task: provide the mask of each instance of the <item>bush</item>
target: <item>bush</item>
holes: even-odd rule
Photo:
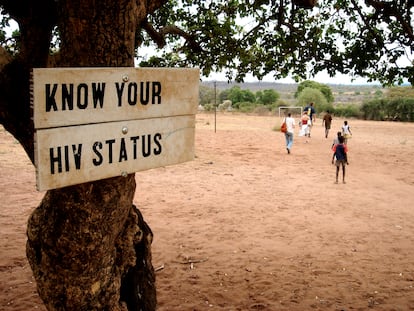
[[[401,121],[405,121],[414,122],[414,98],[406,98],[408,99],[404,99],[399,105],[398,108],[401,113]]]
[[[354,104],[342,104],[337,106],[331,111],[337,116],[348,118],[359,118],[363,115],[359,106]]]
[[[259,105],[255,107],[253,111],[255,114],[262,115],[268,115],[271,110],[268,106],[264,105]]]
[[[331,104],[330,103],[326,103],[326,104],[323,103],[318,105],[317,106],[316,114],[318,115],[326,113],[324,112],[331,111],[329,112],[334,113],[336,108]]]
[[[396,99],[390,100],[386,106],[387,119],[397,121],[414,121],[414,98],[398,98]]]
[[[204,111],[214,111],[214,104],[206,104],[204,106],[203,105]]]
[[[384,108],[386,103],[384,99],[376,99],[366,102],[365,101],[361,107],[361,110],[363,118],[367,120],[374,120],[379,121],[384,120]]]
[[[238,110],[241,112],[249,113],[253,112],[256,106],[254,103],[248,102],[239,102],[238,105]]]
[[[378,99],[369,101],[364,103],[361,108],[363,117],[370,120],[387,120],[413,122],[414,120],[414,98],[391,98],[389,99]]]

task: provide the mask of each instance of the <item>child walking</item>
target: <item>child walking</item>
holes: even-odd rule
[[[343,136],[342,135],[342,132],[339,131],[338,130],[337,135],[333,141],[331,148],[331,149],[337,144],[339,144],[339,137]]]
[[[332,160],[332,164],[334,164],[335,162],[336,168],[336,182],[334,183],[338,183],[338,181],[340,166],[342,166],[342,180],[345,185],[345,165],[348,165],[348,159],[347,155],[348,149],[346,144],[344,144],[344,138],[345,137],[341,136],[339,138],[338,136],[339,143],[334,145],[332,149],[333,151]],[[334,162],[335,158],[337,160]]]
[[[310,135],[309,125],[310,119],[306,111],[304,111],[302,116],[301,117],[300,124],[299,122],[300,128],[299,135],[297,136],[304,136],[306,137]]]
[[[351,138],[352,134],[350,127],[348,123],[348,121],[344,121],[344,123],[342,127],[342,135],[344,138],[344,143],[347,144],[348,139]]]

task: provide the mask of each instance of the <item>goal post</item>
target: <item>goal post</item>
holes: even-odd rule
[[[279,114],[279,118],[282,116],[288,116],[286,115],[290,112],[293,116],[294,115],[298,113],[299,113],[299,116],[301,116],[303,112],[303,107],[299,106],[281,106],[278,108]],[[283,115],[282,113],[283,111]]]

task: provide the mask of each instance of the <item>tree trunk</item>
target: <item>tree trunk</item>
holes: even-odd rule
[[[29,218],[27,233],[27,255],[37,283],[38,291],[48,310],[111,310],[155,310],[156,304],[155,276],[151,261],[152,232],[133,203],[135,188],[135,174],[119,177],[48,191],[39,206]],[[140,1],[122,0],[118,1],[104,0],[99,2],[93,1],[60,0],[56,2],[57,8],[57,22],[61,37],[61,48],[57,66],[66,67],[133,66],[136,24],[147,15],[146,9]]]
[[[143,220],[139,211],[131,204],[134,193],[134,174],[127,177],[115,178],[94,182],[47,192],[39,207],[34,211],[29,220],[27,253],[38,287],[38,291],[48,310],[156,310],[154,271],[151,264],[151,252],[152,232]],[[123,290],[121,295],[121,285]]]

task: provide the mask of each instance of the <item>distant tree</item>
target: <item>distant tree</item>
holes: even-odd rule
[[[272,89],[264,89],[266,90],[256,92],[256,102],[263,105],[269,106],[276,103],[280,97],[280,94],[274,90]]]
[[[380,90],[376,90],[374,93],[375,97],[382,97],[383,96],[383,92]]]
[[[199,104],[203,106],[207,105],[208,104],[215,104],[215,91],[213,88],[206,86],[200,85],[199,90]],[[219,104],[218,101],[217,104]]]
[[[232,102],[232,106],[237,109],[240,102],[248,103],[255,103],[256,101],[255,95],[252,91],[248,90],[243,90],[238,86],[234,86],[230,89],[229,93],[228,98]]]
[[[298,98],[303,89],[308,88],[313,88],[319,90],[323,95],[328,103],[333,103],[334,101],[334,97],[331,89],[328,85],[324,84],[314,81],[307,80],[298,84],[297,90],[295,93],[295,98]]]
[[[231,91],[230,88],[228,89],[226,89],[219,92],[218,97],[220,103],[224,102],[225,100],[229,100],[229,95]]]
[[[236,107],[238,104],[239,103],[243,101],[242,95],[242,91],[240,87],[238,86],[234,86],[229,90],[228,99],[231,100],[233,107]]]
[[[300,92],[298,98],[297,98],[299,106],[305,106],[309,104],[311,102],[313,102],[317,113],[320,113],[328,110],[333,111],[333,106],[327,102],[326,98],[325,97],[320,90],[312,88],[305,88]]]
[[[254,93],[250,90],[242,90],[242,100],[248,102],[255,103],[256,101],[256,97]]]
[[[399,86],[401,87],[393,87],[389,88],[386,97],[389,98],[414,98],[414,88],[409,86],[404,86],[406,87]]]

